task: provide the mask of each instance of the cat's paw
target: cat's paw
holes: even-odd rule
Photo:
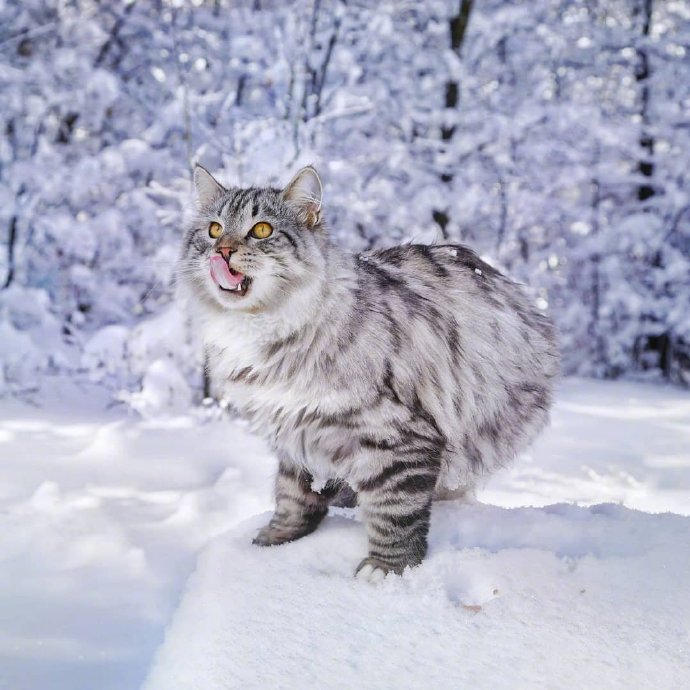
[[[322,511],[316,511],[300,516],[300,520],[285,520],[273,518],[266,526],[260,529],[253,541],[254,544],[262,546],[271,546],[281,544],[299,539],[313,532],[318,526],[326,514],[327,510],[323,509]]]
[[[259,530],[252,543],[260,546],[272,546],[281,544],[292,541],[302,536],[302,532],[298,530],[274,526],[269,524]]]
[[[389,572],[396,572],[393,567],[375,558],[367,557],[362,560],[355,571],[355,578],[372,583],[377,583],[383,580]]]

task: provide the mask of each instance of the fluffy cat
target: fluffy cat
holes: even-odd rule
[[[478,478],[502,466],[526,446],[547,423],[558,359],[552,324],[526,299],[520,287],[462,245],[406,245],[354,255],[338,247],[330,239],[322,215],[322,184],[313,167],[302,168],[285,188],[224,188],[200,165],[194,175],[197,198],[196,215],[185,236],[179,271],[205,344],[210,376],[217,388],[273,447],[279,459],[274,516],[253,540],[264,547],[294,540],[313,532],[327,512],[329,503],[355,491],[368,532],[369,552],[354,572],[372,581],[421,562],[426,552],[432,497],[471,490]]]

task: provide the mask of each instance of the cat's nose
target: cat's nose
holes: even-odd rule
[[[222,246],[218,247],[216,251],[227,261],[230,259],[231,255],[238,249],[234,246]]]

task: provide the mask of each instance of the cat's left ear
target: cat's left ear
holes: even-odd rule
[[[323,189],[319,175],[312,166],[306,166],[299,171],[285,188],[282,193],[284,199],[298,210],[300,220],[312,229],[319,223],[322,201]]]

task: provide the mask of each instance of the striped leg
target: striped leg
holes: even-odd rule
[[[358,485],[358,501],[363,508],[369,540],[369,554],[359,565],[355,573],[357,577],[373,581],[381,579],[390,571],[401,574],[405,567],[419,565],[426,553],[432,498],[439,469],[436,461],[421,459],[394,460],[375,476]]]
[[[308,472],[285,461],[281,460],[275,488],[276,502],[276,509],[268,525],[261,529],[252,542],[257,545],[268,546],[280,544],[298,539],[314,531],[328,511],[328,497],[311,490],[312,477]]]

